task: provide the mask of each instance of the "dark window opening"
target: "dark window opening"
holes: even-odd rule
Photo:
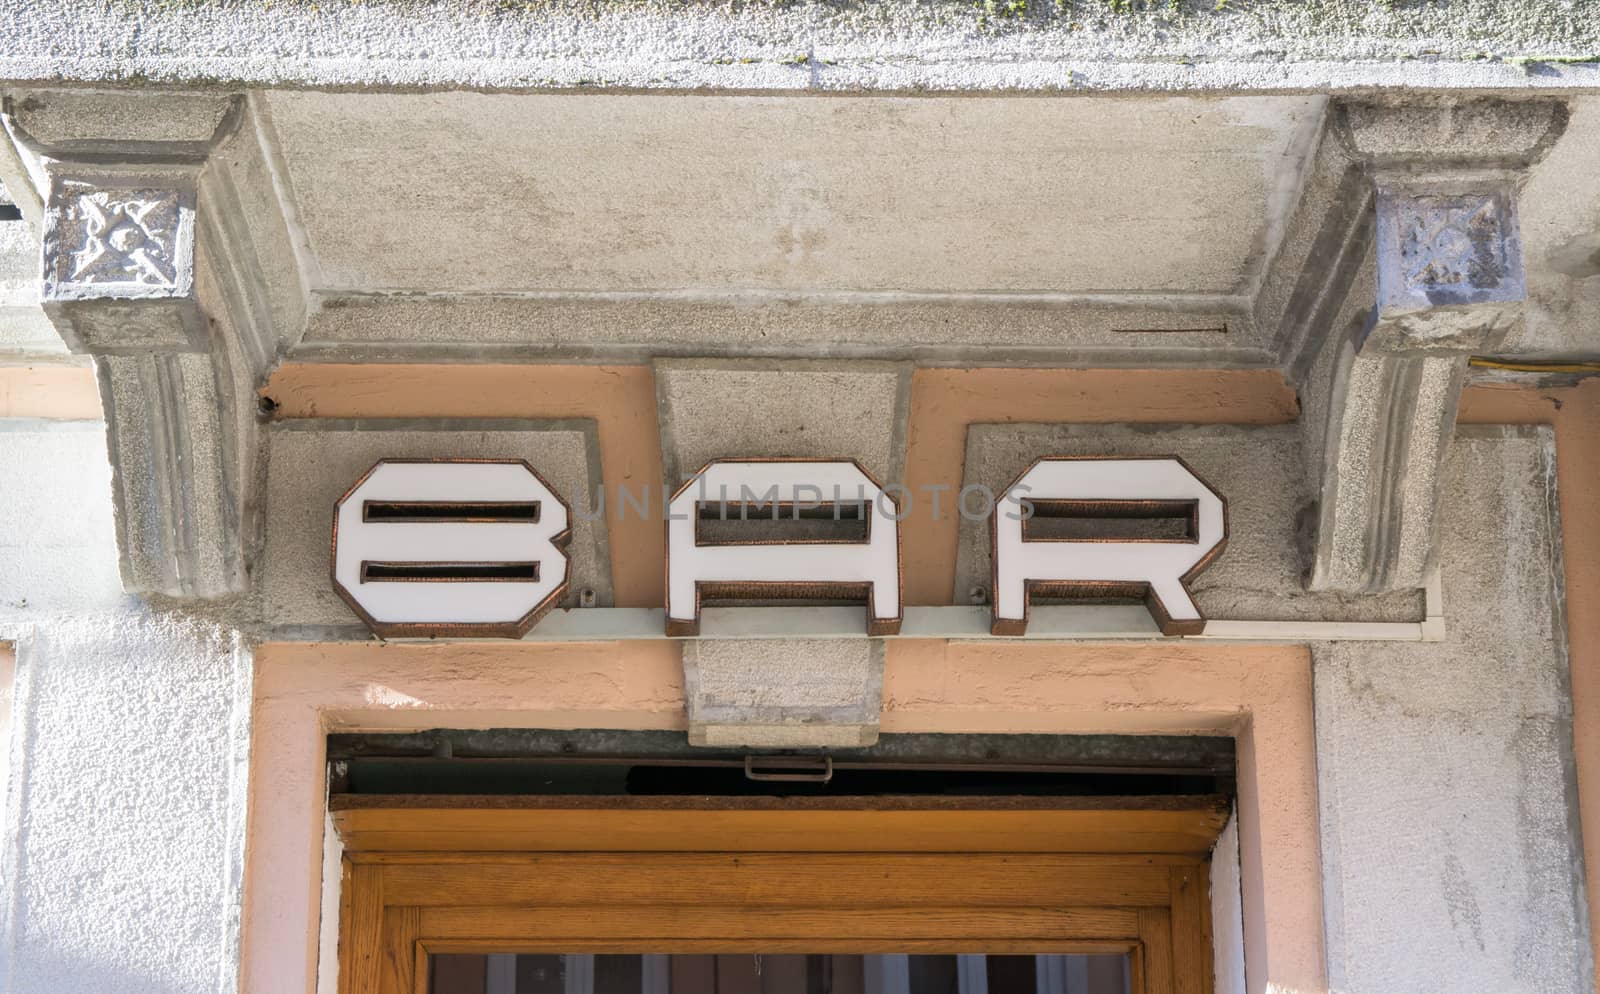
[[[378,795],[544,795],[598,797],[708,796],[713,797],[1100,797],[1232,795],[1236,760],[1232,738],[1203,736],[885,735],[875,747],[802,754],[689,748],[680,734],[603,731],[552,732],[502,729],[498,730],[443,730],[396,734],[335,734],[328,737],[329,779],[335,793]]]

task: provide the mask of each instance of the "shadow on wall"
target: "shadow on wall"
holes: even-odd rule
[[[48,954],[33,952],[13,958],[8,977],[2,977],[10,994],[216,994],[238,988],[232,978],[196,971],[195,964],[180,962],[178,957],[162,951],[162,944],[152,941],[150,948],[151,958],[171,956],[172,962],[135,963],[130,958],[111,963],[74,954],[67,950],[53,950]]]

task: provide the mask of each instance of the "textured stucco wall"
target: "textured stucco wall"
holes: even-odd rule
[[[227,80],[337,84],[799,88],[1281,88],[1391,84],[1462,86],[1600,85],[1600,73],[1566,64],[1600,55],[1600,23],[1589,0],[1457,0],[1447,3],[1350,2],[1346,0],[1176,0],[1172,3],[1105,0],[922,0],[714,3],[701,0],[244,0],[235,4],[204,0],[14,0],[0,11],[0,78]],[[1516,58],[1548,59],[1529,68]]]
[[[117,569],[103,428],[96,422],[0,421],[0,637],[16,643],[16,682],[0,893],[0,990],[16,994],[212,994],[237,989],[237,931],[242,851],[250,661],[226,616],[209,619],[152,609],[122,594]]]
[[[738,639],[684,643],[683,652],[686,713],[691,744],[724,747],[846,748],[876,743],[881,709],[885,650],[883,641],[829,639]]]
[[[1330,989],[1346,994],[1383,994],[1394,991],[1494,991],[1506,994],[1575,994],[1594,990],[1576,789],[1551,432],[1548,428],[1469,427],[1459,433],[1446,466],[1442,541],[1444,599],[1450,640],[1432,645],[1337,644],[1315,647],[1316,722]]]

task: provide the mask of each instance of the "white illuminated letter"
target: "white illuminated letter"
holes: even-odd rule
[[[1176,457],[1137,459],[1064,458],[1042,459],[1024,473],[998,502],[994,516],[992,634],[1020,635],[1026,632],[1031,594],[1064,598],[1144,595],[1164,634],[1200,634],[1206,623],[1185,585],[1224,549],[1228,532],[1225,501]],[[1187,519],[1186,537],[1167,539],[1029,539],[1024,534],[1025,520],[1032,515],[1138,519],[1179,517]]]
[[[868,607],[868,635],[898,633],[901,620],[899,542],[896,504],[870,475],[853,461],[755,460],[721,460],[710,463],[674,494],[670,502],[667,529],[668,580],[666,622],[669,636],[698,635],[701,593],[722,597],[775,598],[789,597],[866,596]],[[699,534],[700,506],[727,508],[743,500],[746,512],[751,502],[834,511],[859,507],[866,526],[865,541],[748,540],[720,543],[703,542]],[[770,515],[764,510],[748,514],[751,521]]]
[[[335,506],[332,571],[337,593],[381,637],[471,636],[520,638],[567,590],[571,565],[562,549],[570,537],[568,508],[526,462],[519,460],[381,460]]]

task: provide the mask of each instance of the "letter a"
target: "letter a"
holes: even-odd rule
[[[727,460],[711,461],[671,497],[667,527],[667,635],[688,636],[699,634],[700,596],[755,598],[865,597],[868,605],[867,635],[886,635],[898,632],[902,618],[898,524],[892,511],[895,505],[879,484],[854,461],[768,460]],[[747,540],[718,543],[703,541],[698,531],[703,507],[725,512],[727,503],[751,504],[753,495],[755,504],[818,511],[826,509],[830,518],[836,506],[860,506],[867,532],[865,541]],[[818,500],[818,493],[836,495],[832,502]],[[750,495],[734,502],[722,496],[730,494]]]

